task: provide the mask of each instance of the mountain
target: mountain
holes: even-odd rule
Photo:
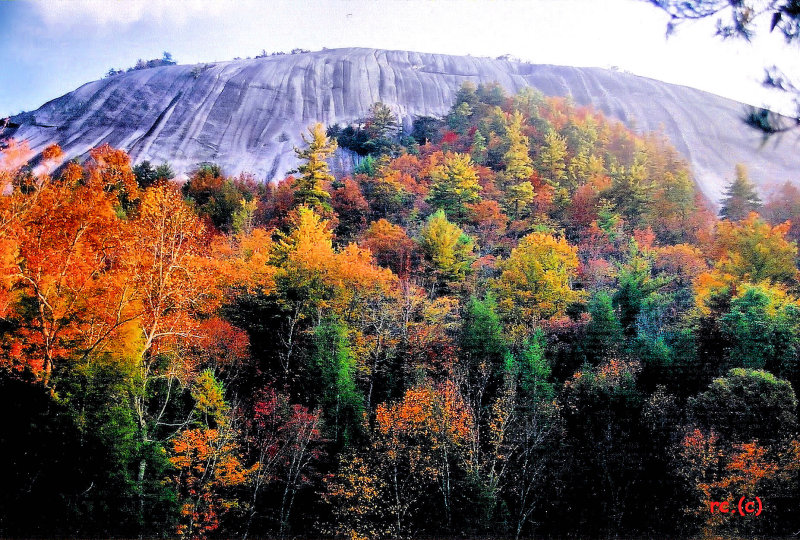
[[[725,185],[733,178],[735,163],[747,163],[753,181],[762,185],[799,179],[800,157],[787,143],[762,145],[761,135],[743,125],[744,105],[709,93],[612,70],[529,64],[507,60],[361,48],[352,48],[194,65],[165,66],[129,72],[87,84],[34,110],[11,118],[17,127],[5,129],[1,135],[27,139],[36,152],[53,142],[60,143],[68,158],[82,156],[102,142],[127,150],[135,161],[170,162],[177,171],[186,171],[200,161],[217,161],[229,175],[247,170],[266,180],[280,179],[297,164],[292,148],[302,144],[300,135],[312,122],[345,123],[364,117],[370,105],[379,100],[391,106],[408,129],[416,115],[443,115],[451,106],[455,93],[464,81],[500,83],[509,93],[530,85],[548,95],[571,96],[577,104],[591,105],[642,133],[661,129],[692,165],[698,185],[711,200],[717,200]],[[348,169],[348,155],[339,152],[336,168]]]

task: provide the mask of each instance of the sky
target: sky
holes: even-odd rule
[[[315,0],[274,1],[250,0],[44,0],[40,1],[0,0],[0,117],[31,110],[90,81],[101,78],[111,67],[125,69],[141,59],[159,58],[167,50],[181,64],[228,60],[266,52],[347,47],[368,47],[493,57],[508,54],[533,63],[614,68],[657,79],[689,86],[755,105],[792,113],[787,96],[764,90],[760,84],[766,66],[777,64],[789,75],[800,74],[800,55],[796,45],[786,45],[780,37],[762,29],[752,43],[714,37],[714,20],[685,22],[667,39],[668,15],[643,0]]]

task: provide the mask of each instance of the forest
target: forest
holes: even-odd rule
[[[247,173],[230,178],[216,163],[200,163],[184,182],[176,181],[170,164],[133,163],[124,151],[101,145],[86,160],[65,162],[55,144],[34,157],[23,142],[6,141],[0,153],[0,450],[6,457],[0,496],[0,537],[351,538],[745,537],[790,536],[800,529],[800,443],[797,396],[800,347],[800,189],[788,183],[757,193],[744,163],[734,170],[720,212],[699,192],[688,164],[660,133],[639,135],[593,110],[528,89],[508,96],[498,84],[464,84],[444,118],[420,117],[405,131],[389,106],[375,102],[366,118],[346,126],[311,125],[297,150],[299,168],[282,182],[267,184]],[[353,174],[334,177],[326,161],[338,146],[354,158]],[[718,509],[757,500],[759,515]]]

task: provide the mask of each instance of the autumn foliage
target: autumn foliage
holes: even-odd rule
[[[267,186],[248,173],[230,178],[213,162],[196,166],[182,185],[172,181],[170,165],[132,164],[126,152],[103,144],[76,162],[55,145],[34,156],[25,143],[7,141],[0,154],[0,403],[6,414],[0,441],[8,466],[0,496],[0,535],[12,537],[288,537],[409,538],[413,537],[786,536],[800,529],[800,440],[796,391],[800,382],[800,296],[797,261],[798,195],[786,184],[759,206],[741,167],[723,220],[696,189],[689,167],[660,134],[639,135],[589,109],[527,89],[509,97],[500,86],[466,84],[444,118],[417,118],[408,134],[387,105],[376,104],[361,124],[309,128],[294,176]],[[764,515],[732,518],[708,511],[712,502],[761,497]],[[351,176],[336,177],[326,161],[338,144],[360,155]]]

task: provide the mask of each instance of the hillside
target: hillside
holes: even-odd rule
[[[55,141],[60,144],[69,158],[81,156],[104,141],[129,152],[134,160],[169,161],[177,171],[186,171],[199,161],[217,161],[229,175],[245,170],[270,180],[279,179],[297,164],[292,148],[300,143],[300,131],[317,120],[327,125],[362,118],[371,104],[379,100],[391,106],[408,128],[416,115],[441,115],[449,109],[457,89],[465,81],[498,82],[510,93],[529,85],[548,95],[571,95],[577,104],[590,104],[641,132],[663,129],[677,149],[691,162],[698,184],[707,196],[716,201],[724,185],[733,177],[735,163],[746,162],[757,185],[795,179],[800,157],[771,143],[761,150],[761,136],[742,125],[743,104],[704,92],[615,71],[599,69],[529,64],[484,58],[353,48],[207,64],[168,66],[131,72],[87,84],[30,112],[12,118],[21,126],[1,134],[27,140],[36,151]]]
[[[742,166],[718,213],[701,194],[687,162],[660,133],[639,134],[595,110],[526,87],[511,95],[495,84],[462,84],[448,105],[435,76],[413,68],[418,84],[345,70],[345,60],[330,66],[328,104],[312,101],[320,55],[212,66],[202,72],[176,68],[146,70],[90,85],[46,107],[36,120],[72,114],[75,124],[18,127],[21,133],[58,136],[73,155],[104,140],[146,153],[183,151],[185,165],[202,158],[228,162],[199,164],[179,183],[167,167],[132,163],[126,151],[102,143],[83,162],[64,163],[60,147],[49,145],[33,163],[25,145],[11,141],[0,147],[0,409],[0,452],[9,464],[0,493],[0,538],[338,538],[388,540],[400,538],[787,538],[800,529],[800,267],[800,186],[788,182],[761,201]],[[325,109],[327,122],[357,114],[372,102],[363,125],[329,129],[318,122],[305,132],[294,176],[269,183],[229,171],[258,166],[257,156],[273,155],[269,168],[289,167],[294,133]],[[450,109],[443,119],[414,119],[412,136],[397,137],[398,119],[380,99]],[[243,65],[283,69],[289,89],[265,103]],[[563,69],[563,74],[584,74],[587,88],[624,80],[664,92],[672,88],[624,75]],[[327,162],[338,145],[341,166],[355,154],[363,156],[348,176],[332,172]],[[432,56],[442,70],[504,64]],[[291,86],[305,77],[282,64],[309,65],[304,91]],[[694,110],[673,99],[674,109],[690,120]],[[688,130],[714,150],[723,143]],[[729,109],[730,135],[743,132]],[[373,86],[383,93],[345,92]],[[138,91],[120,85],[143,79]],[[277,130],[257,135],[259,124]]]

